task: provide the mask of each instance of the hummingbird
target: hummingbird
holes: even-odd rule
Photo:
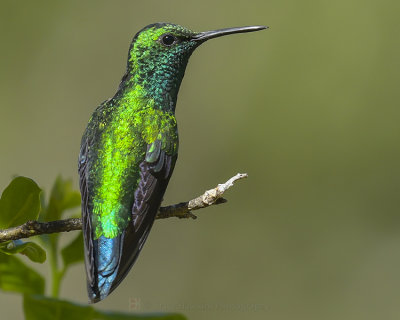
[[[82,202],[82,216],[87,288],[90,303],[95,303],[104,299],[121,283],[137,259],[149,234],[175,165],[178,153],[178,134],[175,113],[178,92],[189,58],[195,49],[207,40],[231,34],[250,32],[266,29],[266,26],[251,26],[221,29],[204,32],[195,32],[179,25],[168,23],[154,23],[143,28],[133,37],[128,54],[127,69],[114,96],[100,104],[91,116],[82,138],[78,161]]]

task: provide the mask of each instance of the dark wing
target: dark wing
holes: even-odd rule
[[[84,254],[86,271],[87,281],[87,286],[90,302],[95,302],[92,288],[97,282],[97,278],[96,261],[94,252],[98,242],[93,241],[93,232],[91,214],[91,210],[89,207],[89,192],[90,194],[88,183],[89,179],[89,144],[90,146],[88,130],[87,128],[82,138],[81,146],[78,163],[78,170],[80,178],[81,201],[82,221],[82,227],[84,243]]]
[[[88,143],[87,139],[83,138],[79,160],[80,185],[82,196],[82,215],[85,250],[85,260],[88,284],[88,291],[91,302],[97,302],[103,299],[113,291],[125,277],[137,258],[149,233],[160,205],[168,183],[173,171],[177,157],[176,148],[164,145],[158,140],[148,146],[145,159],[140,165],[140,179],[138,187],[134,191],[134,202],[131,221],[122,234],[112,239],[102,237],[93,241],[90,209],[88,205],[88,196],[89,192],[87,182],[89,168],[87,159]],[[101,255],[102,251],[107,251],[107,255]]]
[[[85,133],[82,139],[80,152],[78,162],[78,170],[80,178],[81,203],[82,219],[82,224],[84,239],[85,261],[87,280],[88,283],[93,283],[94,275],[93,251],[92,234],[92,226],[90,214],[88,210],[88,202],[89,192],[87,183],[88,179],[88,139]]]

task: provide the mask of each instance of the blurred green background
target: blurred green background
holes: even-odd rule
[[[239,172],[248,172],[249,178],[229,191],[227,204],[201,211],[197,221],[157,221],[145,248],[134,268],[115,293],[99,304],[98,308],[125,311],[178,311],[193,319],[395,319],[400,318],[400,218],[399,209],[400,153],[399,148],[400,84],[400,2],[394,0],[282,1],[138,1],[110,1],[2,1],[0,5],[0,142],[0,188],[4,189],[14,174],[30,176],[48,191],[57,174],[72,178],[78,188],[77,161],[81,135],[92,112],[99,103],[113,95],[124,72],[129,42],[139,29],[152,22],[167,21],[181,24],[200,31],[224,27],[263,24],[270,26],[268,31],[227,37],[210,41],[195,52],[188,66],[178,99],[177,114],[180,132],[180,154],[164,205],[187,200]],[[87,302],[84,269],[82,263],[69,271],[60,296],[81,303]],[[21,300],[17,295],[0,293],[0,310],[7,310],[8,319],[22,319]],[[41,268],[43,274],[49,273],[46,265]]]

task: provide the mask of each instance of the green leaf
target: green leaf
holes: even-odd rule
[[[3,192],[0,201],[0,229],[5,229],[23,224],[24,223],[29,220],[37,220],[41,208],[40,197],[41,190],[33,180],[25,177],[15,177]]]
[[[84,306],[79,305],[66,301],[50,298],[45,297],[40,295],[25,295],[24,297],[23,306],[26,320],[63,320],[78,319],[83,320],[90,319],[94,319],[94,311],[93,307],[88,305]]]
[[[147,314],[143,314],[137,315],[124,313],[114,312],[101,311],[101,312],[96,310],[95,315],[96,317],[92,319],[111,320],[187,320],[187,318],[183,315],[170,313],[172,314],[157,313]]]
[[[61,250],[62,260],[63,258],[64,268],[65,268],[72,264],[80,262],[84,260],[84,251],[83,236],[82,232],[79,232],[78,236],[66,246]]]
[[[24,255],[28,257],[31,261],[35,262],[42,263],[46,260],[46,253],[44,249],[43,249],[37,244],[33,242],[24,242],[21,240],[8,241],[5,245],[0,246],[0,251],[7,254],[14,254],[19,253]]]
[[[33,294],[43,294],[44,290],[45,282],[43,277],[34,270],[26,265],[16,257],[13,255],[7,255],[0,252],[0,288],[5,291],[10,291]]]
[[[63,213],[67,210],[74,208],[79,207],[81,200],[80,193],[72,188],[72,180],[64,180],[59,176],[56,180],[53,186],[50,196],[49,203],[47,207],[44,211],[41,216],[41,220],[46,221],[52,221],[61,219]]]
[[[72,188],[72,180],[65,180],[60,176],[58,176],[54,184],[50,195],[49,202],[47,206],[42,212],[38,220],[45,221],[50,221],[59,220],[66,211],[80,206],[80,193]],[[53,255],[58,254],[58,244],[59,234],[52,234],[50,235],[41,235],[40,238],[43,242],[49,249]]]
[[[24,295],[24,304],[25,320],[68,320],[72,319],[89,320],[159,320],[187,320],[183,315],[175,314],[145,314],[137,315],[125,313],[99,311],[94,309],[92,306],[76,304],[68,301],[55,299],[37,295]]]

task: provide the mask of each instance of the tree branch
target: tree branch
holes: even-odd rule
[[[216,187],[207,191],[198,197],[187,202],[183,202],[165,207],[160,207],[159,211],[157,214],[156,219],[163,219],[172,217],[176,217],[181,219],[190,218],[194,219],[198,218],[192,213],[192,211],[204,208],[209,206],[228,202],[222,196],[236,181],[247,177],[248,175],[239,173],[222,184],[220,184]],[[71,219],[60,220],[48,222],[28,221],[24,224],[19,226],[3,230],[0,230],[0,243],[5,241],[21,239],[43,234],[47,234],[73,231],[82,229],[82,222],[80,218],[69,218]]]

